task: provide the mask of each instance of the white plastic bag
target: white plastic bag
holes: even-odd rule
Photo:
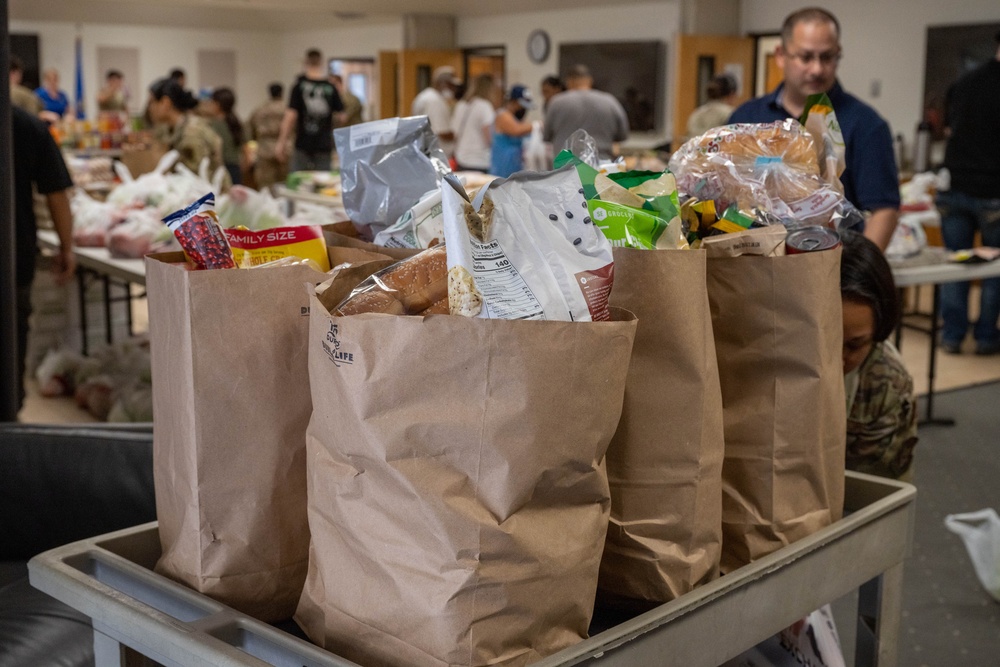
[[[945,519],[946,528],[961,537],[966,547],[978,578],[986,590],[995,600],[1000,601],[1000,517],[994,509],[989,508],[974,512],[948,515]]]
[[[884,255],[890,260],[902,260],[919,255],[928,246],[928,242],[925,230],[919,218],[912,215],[903,214],[900,218]]]
[[[374,241],[375,245],[390,247],[426,249],[444,240],[442,202],[442,191],[439,186],[422,196],[416,203],[400,216],[394,224],[376,234]]]
[[[579,176],[571,164],[559,170],[545,173],[519,172],[508,179],[496,179],[470,202],[463,187],[449,176],[442,185],[445,238],[449,271],[449,299],[452,313],[494,319],[535,319],[559,321],[600,321],[610,319],[608,300],[613,281],[612,245],[590,219]],[[479,226],[474,236],[469,226]]]
[[[523,147],[523,159],[524,169],[532,171],[548,171],[551,167],[551,159],[548,154],[543,137],[543,129],[542,122],[535,120],[532,125],[532,132],[525,141]]]

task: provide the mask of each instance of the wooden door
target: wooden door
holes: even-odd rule
[[[679,35],[677,46],[677,62],[673,117],[674,127],[673,135],[675,147],[685,135],[688,117],[704,100],[704,89],[711,77],[718,74],[729,73],[737,79],[738,89],[738,104],[752,97],[755,72],[755,43],[753,38],[711,35]]]
[[[377,58],[379,99],[378,114],[379,119],[391,118],[399,116],[399,88],[399,77],[398,73],[399,63],[398,53],[394,51],[380,51]]]
[[[453,67],[458,77],[463,78],[462,54],[461,50],[403,50],[398,52],[398,93],[397,115],[406,116],[411,114],[413,100],[420,91],[431,84],[431,79],[434,70],[438,67],[448,65]]]
[[[472,80],[477,76],[483,74],[490,74],[495,82],[494,97],[491,101],[495,107],[499,107],[503,100],[503,95],[509,86],[505,79],[505,56],[469,54],[466,58],[467,81],[471,85]]]

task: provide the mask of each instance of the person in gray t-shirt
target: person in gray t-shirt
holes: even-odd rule
[[[559,153],[572,133],[579,129],[583,129],[595,140],[601,159],[612,159],[615,154],[615,143],[627,139],[629,126],[626,113],[620,102],[612,94],[592,89],[593,80],[586,66],[576,65],[571,69],[566,81],[569,90],[556,94],[550,101],[545,117],[543,135],[544,140],[551,143],[555,154]]]

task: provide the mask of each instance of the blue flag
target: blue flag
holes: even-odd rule
[[[82,47],[81,38],[77,35],[75,43],[75,100],[76,118],[81,120],[85,118],[85,110],[84,89],[82,59]]]

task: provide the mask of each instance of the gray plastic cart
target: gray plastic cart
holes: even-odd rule
[[[909,484],[848,472],[845,503],[847,516],[836,524],[673,601],[597,633],[589,639],[536,663],[540,667],[584,664],[714,667],[746,650],[819,607],[860,588],[855,662],[858,667],[896,665],[903,563],[912,540],[916,489]],[[255,620],[151,572],[160,552],[156,522],[64,546],[36,556],[28,563],[31,584],[92,618],[97,667],[143,665],[142,655],[168,667],[218,666],[342,667],[354,664],[277,628]]]

